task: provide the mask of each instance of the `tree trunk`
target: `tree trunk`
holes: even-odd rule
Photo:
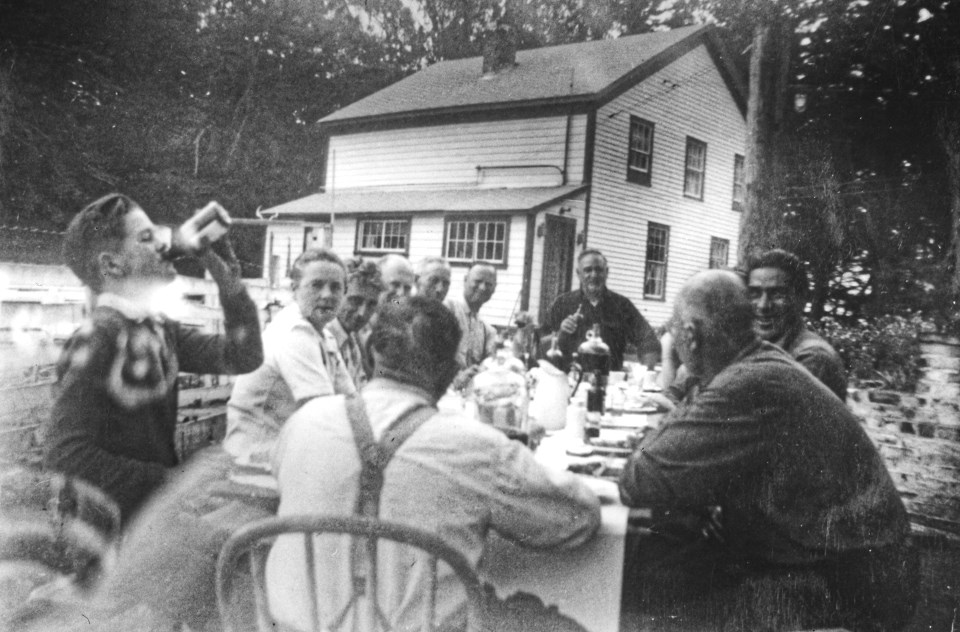
[[[952,277],[952,295],[955,300],[960,296],[960,115],[954,110],[945,110],[941,115],[938,125],[938,133],[940,141],[947,157],[947,171],[951,210],[951,240],[950,253],[953,270]]]
[[[772,18],[755,28],[750,63],[747,117],[748,138],[745,160],[745,196],[743,213],[741,217],[738,256],[739,261],[742,265],[751,254],[774,246],[771,237],[778,222],[779,206],[778,200],[774,199],[772,183],[775,155],[775,140],[786,106],[786,89],[792,33],[782,18]]]

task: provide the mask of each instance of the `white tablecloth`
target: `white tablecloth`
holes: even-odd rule
[[[572,617],[591,632],[619,632],[622,576],[628,509],[619,504],[615,482],[584,477],[601,499],[602,523],[599,531],[593,539],[579,548],[539,550],[526,549],[494,535],[490,540],[480,571],[482,579],[491,583],[502,598],[520,590],[537,595],[548,605],[557,605],[562,614]],[[538,452],[538,460],[552,466],[563,466],[565,437],[556,435],[545,439]]]

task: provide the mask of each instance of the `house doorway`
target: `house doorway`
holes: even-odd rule
[[[576,235],[576,219],[551,215],[545,215],[545,225],[543,267],[541,286],[539,316],[538,322],[543,323],[548,309],[557,296],[571,289],[573,261]]]

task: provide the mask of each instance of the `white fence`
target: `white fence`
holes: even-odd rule
[[[55,366],[64,343],[88,314],[89,294],[79,281],[66,267],[57,266],[0,262],[0,452],[12,457],[35,451],[54,398]],[[176,441],[182,452],[187,452],[208,437],[216,437],[222,425],[222,402],[228,398],[233,380],[227,376],[198,376],[183,374],[180,379],[181,428]],[[178,276],[172,295],[177,299],[166,304],[164,309],[173,317],[211,332],[222,331],[222,318],[216,284],[209,280]],[[245,282],[264,320],[267,316],[267,306],[275,303],[286,304],[290,299],[288,290],[271,288],[265,280],[253,279]]]

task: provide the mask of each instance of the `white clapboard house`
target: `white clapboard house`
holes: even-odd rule
[[[445,256],[454,267],[452,294],[461,292],[464,273],[471,260],[487,260],[498,267],[498,289],[481,314],[489,323],[506,326],[517,311],[525,310],[538,319],[556,295],[577,286],[574,255],[583,247],[596,247],[607,255],[611,269],[609,287],[630,297],[653,324],[665,322],[678,288],[694,271],[727,264],[736,244],[744,186],[745,88],[713,27],[693,26],[662,32],[515,52],[502,44],[481,57],[439,62],[320,120],[326,140],[324,187],[321,192],[263,211],[279,220],[329,224],[329,242],[340,255],[374,257],[395,251],[415,261],[427,256]],[[273,230],[269,256],[288,258],[309,241],[298,227]]]

